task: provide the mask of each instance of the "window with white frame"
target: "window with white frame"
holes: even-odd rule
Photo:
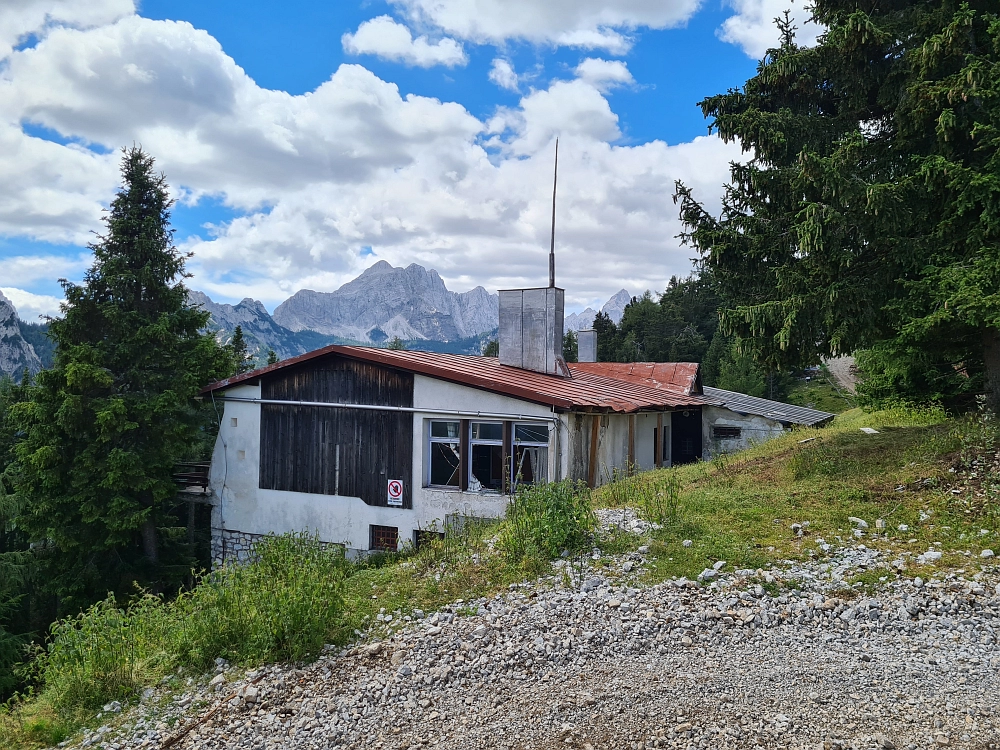
[[[503,422],[470,422],[470,444],[469,491],[503,491]]]
[[[511,456],[511,471],[512,483],[515,487],[521,484],[535,484],[548,482],[548,443],[549,439],[548,426],[544,424],[515,424],[513,434],[513,450]]]
[[[461,464],[460,439],[460,421],[431,421],[429,433],[429,469],[428,484],[432,486],[451,487],[458,488],[460,484],[460,468]]]

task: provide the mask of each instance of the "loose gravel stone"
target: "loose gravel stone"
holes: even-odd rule
[[[172,734],[164,721],[190,722],[220,703],[219,711],[172,746],[181,750],[411,750],[428,747],[520,750],[528,748],[738,750],[746,748],[832,750],[950,747],[977,750],[1000,747],[1000,586],[994,572],[888,580],[875,596],[844,588],[845,575],[893,564],[877,551],[859,545],[840,548],[822,561],[788,562],[773,571],[706,568],[716,574],[708,585],[681,579],[639,589],[632,578],[583,571],[565,588],[563,574],[516,586],[495,597],[465,602],[411,621],[383,641],[328,651],[308,666],[271,666],[241,677],[231,670],[190,687],[191,706],[131,720],[122,728],[89,733],[80,746],[120,750],[158,749]],[[632,553],[606,569],[619,572]]]

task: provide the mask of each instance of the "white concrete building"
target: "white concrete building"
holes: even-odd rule
[[[560,352],[535,366],[523,356],[518,367],[494,358],[343,346],[332,346],[206,387],[204,396],[225,407],[211,466],[213,558],[218,561],[242,556],[259,535],[304,530],[354,551],[394,549],[405,543],[419,543],[422,533],[441,531],[450,516],[501,517],[517,484],[572,479],[598,486],[614,468],[648,469],[702,459],[780,434],[794,424],[822,424],[834,415],[702,387],[697,363],[564,364]]]

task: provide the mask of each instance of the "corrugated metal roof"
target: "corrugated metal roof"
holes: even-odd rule
[[[605,363],[574,363],[569,365],[573,372],[582,371],[626,381],[648,385],[655,388],[687,395],[701,395],[701,388],[698,363],[649,363],[645,362],[627,363]]]
[[[760,416],[784,423],[812,426],[820,426],[832,420],[836,415],[817,410],[756,397],[711,387],[704,387],[704,395],[723,404],[726,408],[739,413]]]
[[[551,406],[559,410],[607,411],[627,413],[645,410],[667,410],[715,402],[702,396],[690,395],[574,369],[572,378],[565,378],[500,364],[499,359],[476,356],[429,352],[332,345],[243,375],[216,382],[202,390],[207,393],[267,377],[270,373],[329,355],[344,356],[395,368]]]

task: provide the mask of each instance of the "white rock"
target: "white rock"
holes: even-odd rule
[[[985,549],[980,552],[980,557],[984,559],[992,558],[996,555],[992,549]]]
[[[853,524],[862,529],[866,529],[869,528],[869,524],[864,520],[860,518],[856,517],[848,517],[848,521]]]
[[[688,539],[689,540],[685,540],[682,542],[682,546],[687,547],[691,547],[693,543],[692,540]]]

